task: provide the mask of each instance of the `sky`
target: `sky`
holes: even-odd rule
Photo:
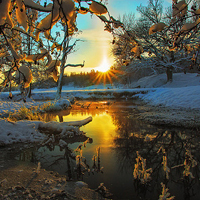
[[[76,48],[74,53],[68,55],[67,64],[77,64],[85,62],[85,66],[83,68],[77,67],[79,68],[66,68],[64,73],[77,72],[77,73],[90,71],[93,69],[100,71],[102,70],[102,66],[112,66],[114,63],[114,59],[111,53],[112,34],[104,30],[104,23],[94,15],[93,16],[89,13],[85,15],[78,14],[77,21],[77,27],[81,32],[78,36],[74,37],[75,38],[83,40],[77,43]],[[108,4],[107,7],[111,15],[117,20],[119,16],[123,16],[124,14],[135,13],[135,17],[138,15],[136,9],[141,4],[144,6],[148,4],[148,0],[139,0],[141,1],[133,0],[108,0]],[[170,6],[171,0],[164,0],[164,5]],[[50,3],[50,0],[48,0],[47,3]]]

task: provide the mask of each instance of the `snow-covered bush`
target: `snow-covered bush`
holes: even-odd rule
[[[58,99],[60,100],[51,101],[47,103],[42,104],[40,107],[40,111],[43,112],[47,112],[60,111],[66,109],[71,106],[71,103],[69,99]]]

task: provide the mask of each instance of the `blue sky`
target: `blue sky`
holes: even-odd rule
[[[83,42],[78,42],[76,48],[76,52],[68,56],[67,64],[73,64],[82,63],[85,59],[85,68],[70,68],[66,69],[66,72],[74,71],[76,72],[85,71],[89,71],[94,68],[98,67],[102,65],[102,61],[104,60],[104,65],[107,59],[107,65],[112,65],[114,61],[113,57],[110,54],[111,47],[112,35],[104,30],[104,23],[99,20],[96,16],[89,14],[83,15],[79,14],[77,18],[77,25],[78,29],[83,32],[79,36],[74,38],[83,40]],[[108,0],[108,4],[107,7],[110,13],[115,19],[119,17],[125,15],[123,14],[134,13],[136,17],[138,15],[136,9],[141,4],[144,6],[148,4],[148,0]],[[170,6],[171,0],[165,0],[164,3],[165,6]],[[48,0],[47,3],[50,3],[52,1]]]

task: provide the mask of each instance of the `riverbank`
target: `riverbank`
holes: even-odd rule
[[[151,124],[158,125],[162,125],[172,127],[190,128],[194,128],[196,129],[200,128],[200,111],[199,109],[179,108],[173,108],[162,106],[153,106],[148,104],[144,104],[144,106],[139,107],[138,110],[139,113],[138,116],[139,119]]]
[[[70,99],[71,102],[74,97],[78,100],[98,101],[120,100],[133,100],[131,101],[139,100],[142,106],[138,106],[139,118],[153,124],[184,127],[189,128],[196,128],[200,126],[200,76],[196,73],[177,73],[173,75],[173,82],[166,82],[166,74],[154,75],[142,78],[128,86],[118,86],[118,88],[112,85],[96,85],[85,88],[76,88],[69,86],[63,86],[62,95],[62,99]],[[1,93],[0,98],[1,98],[0,105],[0,113],[2,117],[8,116],[10,112],[18,112],[19,108],[25,107],[29,109],[37,106],[40,109],[45,102],[54,100],[56,92],[56,88],[52,88],[48,89],[36,89],[32,91],[32,97],[24,102],[19,92],[13,92],[13,99],[8,99],[8,93]]]
[[[18,163],[13,161],[8,167],[9,168],[0,171],[0,199],[17,199],[15,200],[24,199],[44,199],[42,200],[49,199],[55,199],[62,200],[66,199],[71,200],[92,199],[99,200],[105,199],[98,193],[93,190],[89,189],[87,184],[81,181],[73,182],[66,179],[66,176],[58,174],[59,173],[51,171],[47,171],[44,169],[40,169],[40,163],[38,166],[31,163],[22,162]]]

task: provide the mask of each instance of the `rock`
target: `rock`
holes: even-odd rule
[[[75,183],[76,187],[80,188],[85,187],[87,188],[88,186],[88,184],[84,182],[80,181],[78,181]]]

